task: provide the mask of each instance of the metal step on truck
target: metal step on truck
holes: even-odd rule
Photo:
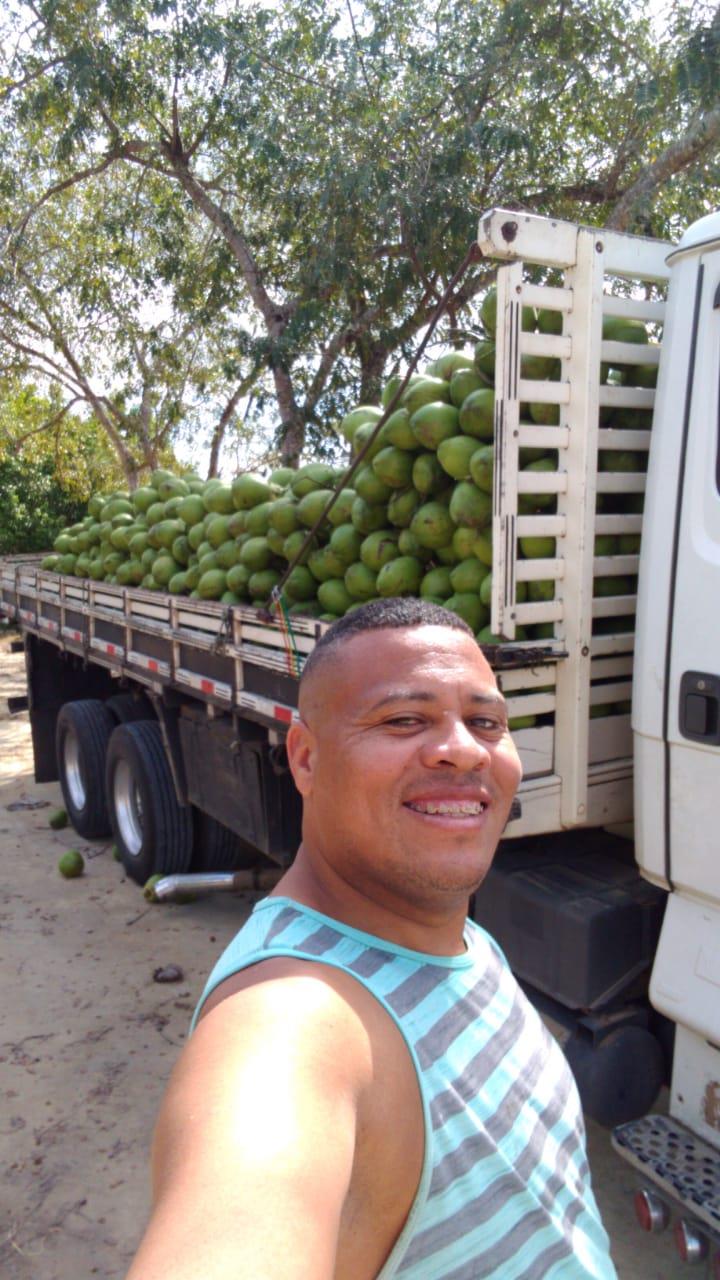
[[[498,263],[495,391],[492,632],[507,639],[486,649],[508,703],[525,774],[500,852],[472,907],[502,944],[515,971],[563,1037],[588,1113],[616,1129],[616,1148],[639,1170],[638,1215],[646,1229],[662,1229],[672,1218],[680,1256],[720,1268],[720,841],[714,816],[720,785],[720,697],[715,614],[720,590],[720,213],[695,224],[676,245],[495,209],[480,219],[479,248]],[[59,779],[73,825],[87,838],[113,833],[125,868],[141,884],[153,873],[205,872],[290,862],[298,841],[300,808],[285,762],[283,740],[296,711],[298,672],[325,624],[295,615],[291,621],[245,606],[200,601],[43,571],[33,558],[8,558],[0,564],[0,610],[23,631],[37,780]],[[646,1115],[671,1072],[670,1117]],[[550,321],[540,333],[523,328],[523,308],[540,309]],[[524,469],[532,449],[555,459],[541,474]],[[638,346],[629,321],[642,321],[650,341]]]

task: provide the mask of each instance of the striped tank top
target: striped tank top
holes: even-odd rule
[[[288,898],[270,897],[260,902],[213,969],[195,1014],[193,1026],[205,999],[222,980],[269,957],[293,957],[342,969],[366,987],[387,1011],[404,1037],[418,1076],[424,1116],[425,1146],[422,1174],[409,1216],[377,1280],[582,1280],[615,1280],[608,1242],[591,1189],[579,1097],[564,1056],[515,981],[501,951],[485,931],[468,919],[465,932],[466,953],[454,957],[433,956],[409,950],[336,921]]]

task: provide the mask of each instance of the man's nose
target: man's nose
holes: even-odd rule
[[[440,767],[449,765],[460,770],[469,771],[485,767],[490,762],[490,752],[487,746],[467,725],[460,717],[450,720],[444,720],[429,736],[423,748],[423,763],[428,767]]]

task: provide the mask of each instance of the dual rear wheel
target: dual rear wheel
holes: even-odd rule
[[[190,870],[232,870],[256,865],[259,856],[256,850],[214,819],[189,805],[179,805],[160,727],[146,701],[130,695],[119,695],[104,702],[92,699],[66,703],[59,712],[56,735],[56,750],[61,788],[70,821],[80,835],[90,839],[113,836],[127,875],[142,885],[154,874],[181,874]]]

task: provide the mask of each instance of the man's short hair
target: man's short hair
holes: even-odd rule
[[[301,678],[301,684],[319,667],[332,650],[354,636],[374,630],[408,628],[423,626],[441,626],[463,631],[474,640],[475,636],[470,626],[453,611],[429,601],[412,597],[394,597],[371,601],[339,618],[318,641],[305,662]]]

